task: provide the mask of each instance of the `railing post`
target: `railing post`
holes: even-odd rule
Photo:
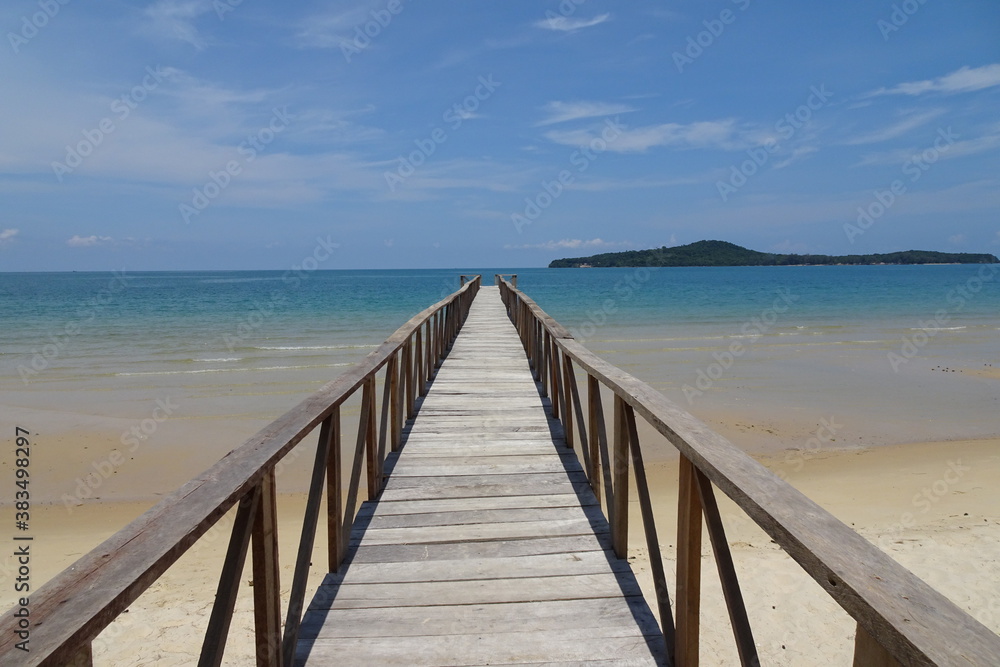
[[[682,453],[679,458],[679,488],[677,532],[676,637],[676,664],[688,667],[697,667],[699,659],[700,602],[702,523],[702,509],[695,467]]]
[[[625,400],[616,394],[614,401],[613,475],[614,493],[614,505],[612,509],[613,516],[611,521],[612,541],[616,556],[621,559],[627,558],[628,536],[629,469],[629,439],[625,419]]]
[[[209,621],[198,663],[199,667],[217,667],[221,664],[226,645],[236,599],[250,541],[254,518],[261,495],[261,487],[259,484],[240,501]]]
[[[284,634],[282,640],[283,665],[293,666],[299,630],[305,605],[304,599],[322,498],[324,482],[327,473],[329,449],[334,441],[332,415],[322,422],[313,465],[309,489],[289,598]],[[374,374],[368,382],[374,385]],[[374,425],[370,424],[373,431]]]
[[[93,667],[93,662],[92,643],[89,642],[78,649],[78,650],[66,664],[66,667]]]
[[[330,417],[332,434],[331,447],[327,463],[327,524],[329,572],[338,572],[345,556],[345,548],[343,496],[341,440],[342,431],[341,426],[341,406],[337,405]]]
[[[561,383],[562,387],[561,395],[562,419],[566,446],[572,450],[574,447],[574,428],[571,401],[572,389],[570,385],[572,374],[571,364],[573,363],[568,355],[562,354],[562,379]]]
[[[600,434],[597,430],[603,427],[603,416],[601,412],[602,408],[600,398],[600,385],[598,379],[588,373],[588,424],[589,446],[589,466],[591,473],[590,485],[595,495],[600,498],[601,492]]]
[[[900,663],[879,644],[859,623],[856,630],[855,649],[853,659],[853,667],[903,667]]]
[[[252,556],[256,657],[257,667],[281,667],[281,622],[280,575],[278,546],[275,474],[272,467],[263,477],[261,483],[261,496],[254,518],[252,533]]]
[[[366,434],[365,445],[367,465],[368,500],[375,500],[381,488],[380,479],[380,465],[378,460],[377,443],[377,414],[375,376],[371,375],[365,382],[365,388],[362,399],[368,402],[367,410],[363,410],[362,414],[367,414],[368,422],[365,428]]]

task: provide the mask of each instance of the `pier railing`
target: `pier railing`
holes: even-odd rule
[[[713,489],[723,491],[806,571],[857,622],[854,667],[893,667],[899,665],[978,665],[984,667],[1000,664],[1000,638],[839,520],[647,384],[594,355],[512,283],[500,279],[502,298],[523,342],[535,377],[549,398],[553,416],[561,421],[568,447],[578,447],[592,489],[604,499],[614,550],[621,559],[627,557],[629,485],[635,483],[663,632],[674,666],[687,667],[698,665],[703,518],[709,536],[741,663],[746,666],[759,665],[750,623]],[[676,568],[676,614],[672,611],[636,423],[637,414],[680,452]],[[602,386],[613,395],[613,424],[606,426],[601,392]]]
[[[239,505],[199,661],[201,667],[221,665],[247,551],[252,553],[256,655],[258,666],[289,667],[293,662],[311,557],[325,489],[329,572],[338,571],[345,556],[364,468],[369,499],[376,497],[382,488],[385,456],[400,447],[403,422],[414,415],[417,397],[426,394],[428,382],[458,334],[482,281],[479,276],[464,276],[461,289],[410,319],[365,359],[290,410],[196,478],[180,488],[30,596],[30,652],[17,649],[19,625],[11,610],[0,621],[0,666],[54,665],[92,666],[92,641],[233,507]],[[319,426],[319,436],[283,632],[278,561],[275,466]],[[345,503],[341,457],[341,406],[360,390],[362,394],[360,416]],[[382,401],[376,396],[381,372]]]

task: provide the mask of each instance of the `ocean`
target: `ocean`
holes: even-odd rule
[[[131,273],[0,273],[0,310],[3,314],[0,390],[4,429],[23,422],[43,431],[118,434],[143,421],[164,401],[172,407],[169,421],[148,439],[168,451],[174,442],[196,440],[220,456],[371,351],[409,317],[457,288],[459,274],[481,273],[489,284],[496,272],[517,273],[519,287],[596,353],[642,379],[749,450],[797,447],[824,419],[840,425],[838,442],[849,446],[996,436],[1000,431],[1000,265],[616,269],[555,269]]]

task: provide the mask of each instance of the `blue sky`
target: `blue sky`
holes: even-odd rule
[[[721,238],[763,251],[860,253],[915,249],[1000,252],[1000,4],[985,0],[938,0],[810,2],[731,0],[708,2],[504,1],[452,3],[406,0],[280,3],[266,0],[159,0],[155,1],[9,0],[0,10],[0,78],[0,270],[152,270],[288,268],[308,257],[324,257],[321,268],[523,267],[546,265],[552,258]]]

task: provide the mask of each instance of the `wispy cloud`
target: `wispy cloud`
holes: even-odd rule
[[[950,159],[1000,149],[1000,129],[995,129],[990,133],[968,139],[959,140],[950,145],[947,150],[939,153],[938,159]],[[880,165],[900,165],[908,161],[919,158],[923,150],[913,147],[866,154],[855,166]]]
[[[627,105],[614,103],[578,101],[573,102],[553,101],[546,104],[543,109],[549,116],[535,125],[544,126],[578,119],[607,116],[635,111],[633,107]]]
[[[777,162],[773,166],[774,169],[782,169],[796,162],[801,158],[807,155],[817,152],[818,148],[814,146],[801,146],[793,149],[787,157]]]
[[[869,133],[849,139],[846,143],[850,145],[857,145],[877,143],[898,137],[924,125],[935,118],[945,113],[944,109],[935,109],[926,112],[907,116],[893,124]]]
[[[353,38],[355,29],[374,19],[371,12],[385,9],[385,0],[365,0],[351,3],[348,9],[342,3],[338,6],[320,13],[311,15],[301,23],[297,36],[300,46],[307,48],[340,48],[343,43]]]
[[[13,228],[10,228],[0,231],[0,246],[4,245],[13,241],[13,240],[19,233],[19,229]]]
[[[589,19],[581,18],[574,18],[552,14],[546,19],[536,22],[534,25],[539,28],[563,32],[573,32],[582,29],[598,25],[609,20],[611,16],[608,12]]]
[[[931,93],[953,94],[980,90],[1000,85],[1000,64],[993,64],[975,68],[966,66],[944,76],[928,80],[901,83],[891,88],[882,88],[871,93],[870,96],[901,94],[913,96]]]
[[[75,235],[67,240],[66,244],[71,247],[89,247],[111,243],[115,240],[111,237],[93,235],[85,237],[82,237],[78,235]]]
[[[591,248],[614,247],[628,246],[633,245],[630,241],[620,242],[611,242],[605,241],[599,238],[595,238],[590,240],[572,239],[553,240],[538,244],[512,245],[505,245],[504,249],[528,249],[551,250],[568,249]]]
[[[745,137],[732,119],[698,122],[687,124],[669,123],[658,125],[624,129],[611,140],[607,141],[607,150],[615,152],[643,152],[651,148],[661,146],[669,146],[681,148],[705,148],[727,150],[740,150],[757,143],[749,140]],[[600,137],[603,125],[595,128],[566,131],[549,131],[544,135],[552,142],[565,145],[576,146],[586,145]]]
[[[145,29],[152,34],[161,38],[186,42],[200,50],[206,47],[206,41],[201,35],[194,24],[194,19],[213,10],[213,3],[209,0],[158,0],[145,9],[146,24]]]

